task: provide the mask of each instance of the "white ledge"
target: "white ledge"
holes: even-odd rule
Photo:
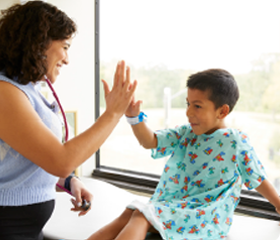
[[[127,204],[136,199],[147,202],[148,198],[136,195],[113,185],[99,180],[88,178],[82,178],[82,180],[91,191],[94,196],[91,211],[86,216],[78,217],[76,213],[69,210],[72,206],[70,200],[71,196],[65,193],[57,193],[56,206],[53,214],[51,218],[44,228],[44,235],[46,240],[58,239],[73,240],[83,240],[89,237],[93,233],[120,215],[124,210]],[[280,227],[278,222],[270,220],[244,216],[234,215],[231,229],[226,240],[277,240],[280,235]],[[146,240],[160,240],[161,238],[157,235],[149,235],[148,233]]]

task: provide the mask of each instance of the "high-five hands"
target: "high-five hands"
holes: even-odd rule
[[[137,84],[137,82],[135,79],[131,84],[130,77],[130,68],[126,66],[124,61],[120,61],[118,64],[115,72],[113,86],[111,91],[108,84],[105,80],[102,80],[104,88],[105,97],[106,103],[106,110],[117,117],[121,117],[125,112],[130,104],[135,92]]]

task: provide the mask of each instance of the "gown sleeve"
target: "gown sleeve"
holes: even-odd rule
[[[182,137],[186,135],[186,134],[192,130],[187,125],[183,125],[172,129],[165,129],[156,131],[155,134],[156,135],[158,144],[156,149],[152,149],[152,153],[151,156],[155,159],[165,157],[171,155],[174,151],[174,150],[182,141]]]
[[[263,180],[267,178],[264,168],[249,140],[248,136],[243,132],[239,132],[239,148],[240,146],[238,153],[238,167],[241,174],[242,180],[242,181],[246,187],[250,190],[255,188],[259,186]]]

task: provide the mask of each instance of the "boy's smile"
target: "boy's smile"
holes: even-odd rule
[[[197,135],[206,134],[210,134],[221,128],[225,128],[224,117],[227,116],[223,112],[223,107],[220,107],[216,110],[213,102],[209,100],[209,96],[210,92],[206,90],[207,91],[200,91],[202,90],[188,88],[187,106],[188,105],[186,113],[187,116],[194,133]]]

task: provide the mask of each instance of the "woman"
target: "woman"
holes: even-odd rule
[[[111,91],[108,85],[103,79],[106,102],[106,110],[90,128],[76,137],[62,144],[62,126],[56,112],[57,108],[47,102],[37,90],[38,81],[46,81],[50,84],[55,83],[61,67],[69,62],[67,51],[71,45],[72,38],[76,31],[76,25],[67,15],[50,4],[39,1],[32,1],[22,5],[15,5],[4,11],[0,20],[0,142],[0,239],[8,240],[13,239],[43,239],[42,232],[43,227],[51,215],[54,206],[55,188],[56,183],[67,188],[75,198],[73,211],[81,211],[82,200],[91,201],[92,195],[77,178],[69,176],[76,168],[96,152],[112,131],[128,106],[135,91],[137,82],[130,83],[129,70],[123,61],[118,64],[114,78],[114,84]],[[78,215],[83,215],[88,211],[83,211]]]

